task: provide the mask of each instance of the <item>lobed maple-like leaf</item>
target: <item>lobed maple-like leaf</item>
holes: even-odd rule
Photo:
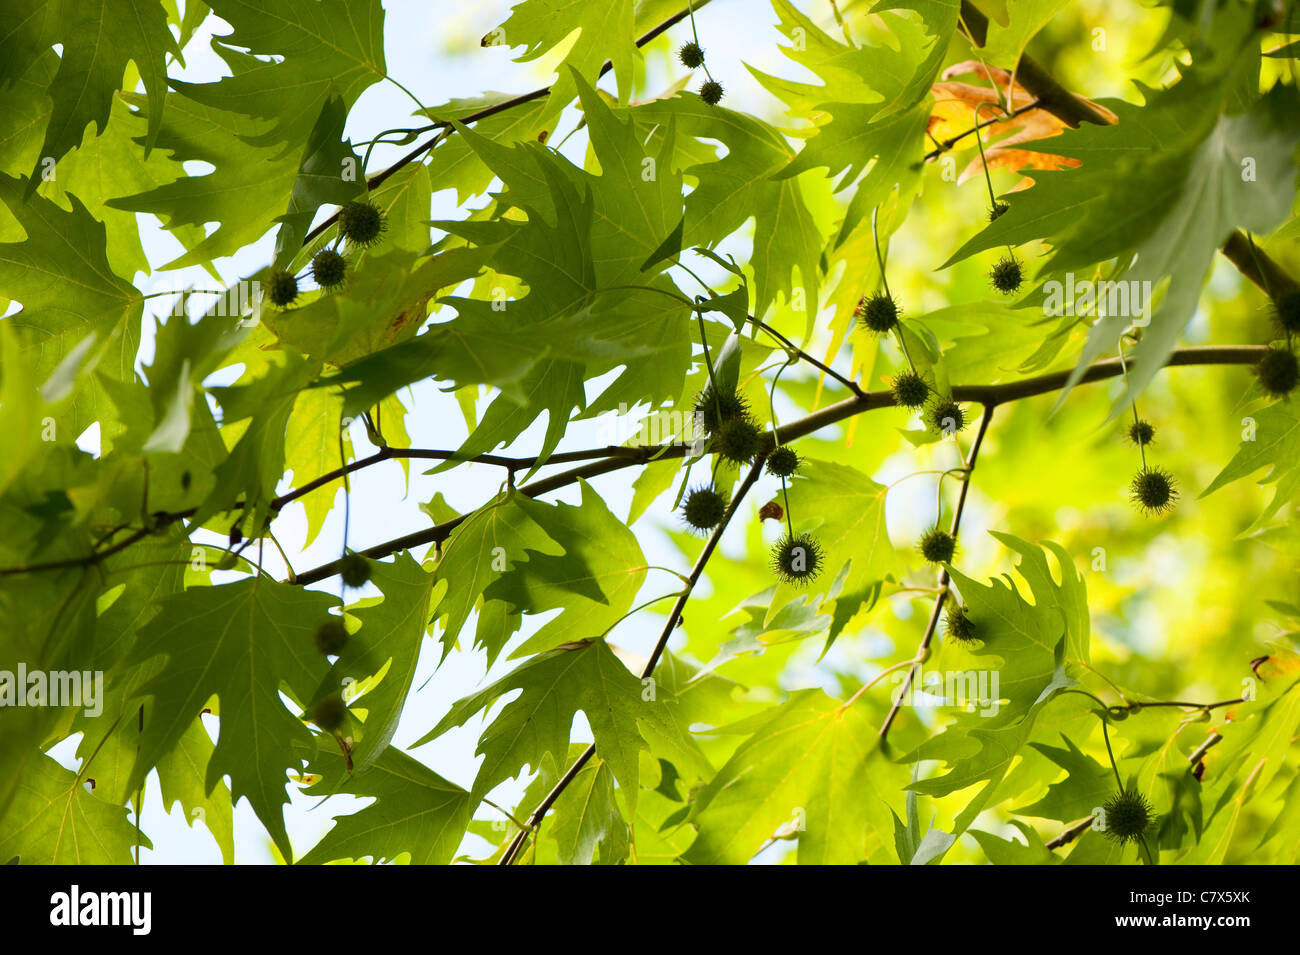
[[[285,771],[301,768],[301,758],[294,750],[294,743],[310,744],[311,732],[279,699],[282,686],[304,705],[309,703],[330,667],[316,648],[312,636],[335,601],[327,595],[256,577],[230,584],[197,588],[162,599],[159,614],[142,629],[131,659],[138,662],[165,655],[167,665],[136,692],[153,700],[140,743],[140,753],[129,788],[136,788],[154,765],[173,749],[209,699],[216,695],[221,705],[221,732],[208,764],[205,783],[209,793],[225,774],[230,777],[232,798],[246,797],[286,858],[292,855],[282,816],[282,805],[287,802]]]

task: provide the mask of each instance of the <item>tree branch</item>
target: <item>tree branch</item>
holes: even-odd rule
[[[629,467],[685,456],[683,444],[632,448],[616,447],[557,453],[548,458],[548,464],[582,460],[605,453],[599,460],[541,479],[519,488],[520,493],[533,497],[594,477]],[[783,445],[861,413],[895,404],[890,391],[860,392],[853,397],[821,409],[776,429]],[[987,407],[1061,390],[1071,373],[1062,371],[999,385],[957,385],[952,390],[954,400],[979,403]],[[93,565],[173,522],[192,516],[196,508],[169,514],[156,514],[153,526],[139,529],[120,542],[82,557],[0,569],[0,577]],[[1177,349],[1169,357],[1168,366],[1202,366],[1254,364],[1268,350],[1266,345],[1237,346],[1190,346]],[[377,560],[405,549],[445,540],[468,515],[463,515],[452,520],[378,544],[359,553]],[[1108,359],[1091,365],[1080,379],[1080,385],[1122,375],[1119,359]],[[289,502],[341,475],[341,468],[271,501],[273,512]],[[335,560],[298,575],[293,583],[303,585],[321,581],[339,572],[342,562]],[[511,458],[491,455],[473,457],[473,461],[523,469],[535,463],[537,458]],[[409,451],[409,456],[456,460],[455,452],[413,449],[393,449],[389,454],[392,458]],[[352,471],[380,460],[379,453],[348,465]],[[767,453],[775,443],[771,433],[764,436],[763,453]]]
[[[687,449],[682,444],[639,448],[640,454],[596,461],[520,487],[518,492],[534,497],[590,478],[647,462],[682,457]],[[895,404],[890,391],[867,392],[826,407],[780,427],[776,432],[784,444],[866,411]],[[978,386],[955,386],[952,390],[954,400],[980,403],[989,409],[999,404],[1061,390],[1071,373],[1063,371],[1000,385]],[[1192,346],[1176,349],[1166,363],[1170,366],[1253,364],[1267,351],[1267,345],[1243,346]],[[405,549],[445,540],[468,515],[463,515],[444,523],[375,545],[359,552],[364,556],[379,559]],[[1122,366],[1118,359],[1108,359],[1091,365],[1081,378],[1079,385],[1122,375]],[[298,575],[295,583],[306,585],[325,579],[339,572],[342,561],[335,560]],[[764,454],[774,445],[773,434],[764,435]]]
[[[1083,122],[1109,126],[1110,120],[1060,84],[1051,74],[1027,54],[1022,54],[1015,69],[1015,81],[1036,99],[1035,105],[1048,111],[1073,128]],[[1244,276],[1275,299],[1286,292],[1296,290],[1300,285],[1257,247],[1252,251],[1246,235],[1240,230],[1235,230],[1220,250]],[[987,17],[969,0],[962,0],[960,17],[965,32],[975,47],[983,47],[987,35]],[[943,150],[936,150],[924,158],[929,159]]]
[[[1045,844],[1045,848],[1052,850],[1068,844],[1090,829],[1096,816],[1090,816],[1074,824]]]
[[[1072,127],[1077,127],[1082,121],[1106,126],[1109,122],[1105,116],[1065,88],[1046,70],[1027,54],[1022,54],[1015,68],[1015,77],[1020,86],[1035,97],[1041,107],[1059,118]],[[976,47],[982,47],[986,41],[988,19],[970,0],[962,0],[960,11],[961,22],[967,35]]]

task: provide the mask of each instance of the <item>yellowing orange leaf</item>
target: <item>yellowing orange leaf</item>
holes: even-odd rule
[[[1011,147],[1059,135],[1067,124],[1045,109],[1024,109],[1034,103],[1034,96],[1014,82],[1009,71],[967,60],[944,71],[943,80],[931,86],[935,100],[927,130],[937,144],[952,142],[952,150],[974,149],[978,146],[970,132],[977,122],[987,122],[999,115],[995,105],[1008,106],[1013,113],[1023,109],[1019,115],[1001,118],[982,127],[979,134],[985,143],[985,159],[990,169],[1048,169],[1079,166],[1079,161],[1067,157]],[[959,184],[982,173],[982,163],[977,154],[958,177]],[[976,72],[984,77],[984,84],[955,81],[949,78]],[[1109,110],[1085,100],[1113,122],[1116,118]],[[1009,191],[1018,191],[1033,184],[1027,176]]]

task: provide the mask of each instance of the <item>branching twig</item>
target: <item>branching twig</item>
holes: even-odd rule
[[[390,177],[428,152],[454,132],[454,128],[450,123],[440,122],[436,133],[425,142],[417,146],[388,167],[367,179],[368,190],[375,189]],[[469,126],[508,110],[548,96],[553,88],[549,85],[516,96],[474,112],[458,120],[463,125]],[[634,42],[639,49],[691,15],[688,7],[666,19]],[[338,217],[338,211],[312,229],[302,243],[307,245],[335,223]],[[602,77],[613,68],[612,61],[606,60],[597,76]],[[695,0],[694,7],[699,8],[705,6],[710,0]]]
[[[686,585],[675,601],[661,634],[641,673],[642,680],[651,676],[670,638],[680,619],[686,603],[699,580],[722,535],[748,492],[761,475],[765,459],[765,453],[757,456],[748,473],[737,489],[719,524],[713,530],[686,580]],[[588,746],[537,807],[528,817],[527,826],[516,835],[500,860],[500,865],[510,865],[518,855],[529,833],[534,831],[547,812],[596,751],[595,743]]]
[[[915,674],[931,643],[948,593],[949,575],[945,567],[940,573],[938,584],[939,589],[928,624],[903,682],[901,691],[895,699],[879,731],[882,742],[885,738],[911,687]],[[994,410],[995,405],[987,405],[984,409],[978,431],[972,443],[949,533],[954,540],[958,537],[964,506],[975,465]]]
[[[597,476],[652,461],[683,457],[687,448],[682,445],[650,446],[634,448],[619,447],[604,449],[609,454],[584,465],[522,486],[519,491],[531,498]],[[894,405],[891,391],[864,392],[779,427],[776,435],[764,435],[765,450],[769,450],[775,436],[784,444],[869,410]],[[986,407],[1056,391],[1064,386],[1070,372],[1057,372],[999,385],[953,387],[953,400],[980,403]],[[194,515],[195,509],[169,514],[155,514],[153,526],[137,530],[111,546],[85,556],[16,567],[0,568],[0,577],[94,565],[168,525]],[[1190,346],[1174,350],[1166,364],[1173,366],[1253,364],[1267,351],[1267,346]],[[359,552],[376,560],[405,549],[445,540],[466,517],[462,517],[376,545]],[[1122,374],[1118,360],[1110,359],[1092,364],[1080,379],[1080,384],[1104,380]],[[333,561],[298,575],[294,583],[307,585],[338,573],[340,561]],[[537,458],[505,458],[498,456],[477,456],[471,460],[521,469],[531,466]],[[547,461],[554,463],[590,459],[603,449],[555,453]],[[271,501],[272,511],[307,492],[308,484]],[[404,450],[411,455],[456,461],[455,452]],[[309,483],[311,490],[338,477],[331,472]],[[377,454],[351,463],[352,470],[378,461]],[[396,449],[388,453],[396,457],[404,449]]]
[[[1015,78],[1022,88],[1035,97],[1034,106],[1048,111],[1071,127],[1077,127],[1082,121],[1104,126],[1111,124],[1111,120],[1065,88],[1046,70],[1030,56],[1022,55],[1015,69]],[[1235,230],[1220,250],[1246,278],[1267,292],[1272,288],[1281,291],[1297,289],[1299,285],[1270,258],[1255,250],[1260,259],[1257,265],[1252,257],[1247,236],[1240,230]],[[969,0],[961,0],[961,22],[968,37],[977,48],[985,44],[988,18]],[[930,159],[944,150],[935,150],[924,158]]]

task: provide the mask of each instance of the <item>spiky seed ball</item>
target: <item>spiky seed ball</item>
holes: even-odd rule
[[[928,398],[930,391],[928,384],[919,373],[909,371],[901,374],[894,378],[891,387],[892,394],[895,401],[900,406],[911,409],[919,408],[923,406]]]
[[[726,510],[727,500],[713,486],[696,488],[688,492],[682,508],[682,514],[687,525],[697,532],[705,532],[714,528],[721,522]]]
[[[1009,204],[1002,202],[996,202],[990,210],[988,216],[990,222],[994,221],[1009,210]]]
[[[1300,290],[1286,292],[1276,300],[1274,307],[1274,316],[1278,325],[1285,334],[1300,334]]]
[[[1128,429],[1129,440],[1140,447],[1145,447],[1153,442],[1155,431],[1154,426],[1149,422],[1143,419],[1137,419]]]
[[[714,106],[718,104],[722,98],[724,90],[721,84],[713,80],[709,80],[702,85],[699,92],[701,98],[708,106]]]
[[[1125,789],[1114,795],[1103,806],[1106,836],[1122,844],[1132,841],[1137,841],[1153,822],[1154,816],[1153,807],[1141,793],[1131,789]]]
[[[892,330],[898,324],[899,310],[894,299],[881,291],[869,297],[863,295],[855,310],[855,315],[866,328],[877,334],[883,334]]]
[[[774,449],[768,458],[766,465],[768,473],[774,476],[785,478],[794,474],[798,469],[800,462],[798,454],[789,446],[783,445]]]
[[[943,563],[951,561],[955,552],[956,542],[954,537],[950,534],[937,527],[931,527],[920,539],[918,547],[925,560],[931,563]]]
[[[314,642],[320,653],[327,656],[340,654],[348,642],[349,636],[343,622],[337,618],[332,618],[320,624],[314,635]]]
[[[723,458],[738,464],[750,462],[758,452],[761,439],[761,434],[756,424],[748,417],[737,417],[725,421],[718,431],[716,449]]]
[[[359,588],[370,580],[371,574],[369,563],[364,557],[354,553],[348,553],[342,558],[341,563],[340,575],[345,585],[351,588]]]
[[[334,695],[323,698],[314,705],[308,714],[308,718],[326,732],[336,732],[344,723],[348,710],[340,695]]]
[[[1293,352],[1284,348],[1270,348],[1256,365],[1255,372],[1264,391],[1274,398],[1283,398],[1295,389],[1300,378],[1300,363]]]
[[[312,262],[312,272],[314,280],[322,289],[333,289],[342,284],[346,273],[346,259],[340,254],[332,249],[324,249],[315,256]]]
[[[966,425],[966,421],[963,410],[959,404],[949,399],[938,403],[931,407],[927,414],[927,420],[936,431],[946,434],[951,434],[963,430]]]
[[[678,56],[681,63],[689,69],[695,69],[702,65],[704,61],[704,51],[696,42],[689,42],[680,47],[678,52]]]
[[[341,208],[338,220],[340,233],[351,246],[368,246],[377,242],[386,225],[383,215],[375,205],[368,201],[354,201],[346,204]]]
[[[278,307],[284,307],[289,305],[298,298],[299,291],[296,277],[284,270],[278,270],[270,273],[266,285],[266,294],[272,304]]]
[[[1171,474],[1160,467],[1145,467],[1136,474],[1131,483],[1130,488],[1132,500],[1140,509],[1149,514],[1158,514],[1173,509],[1177,491]]]
[[[967,643],[975,640],[975,625],[968,615],[968,609],[964,604],[961,608],[949,608],[946,619],[946,633],[949,638],[960,642]]]
[[[734,390],[715,393],[712,383],[697,398],[695,409],[707,434],[714,434],[723,423],[734,418],[747,417],[749,408],[748,402],[742,394]]]
[[[823,571],[824,557],[822,547],[811,534],[804,533],[792,536],[784,535],[774,546],[772,552],[772,570],[782,582],[799,586],[805,586],[817,577]]]
[[[1023,282],[1023,270],[1020,261],[1013,256],[1006,256],[997,262],[989,274],[993,287],[998,291],[1004,294],[1010,294],[1016,292],[1021,286]]]

